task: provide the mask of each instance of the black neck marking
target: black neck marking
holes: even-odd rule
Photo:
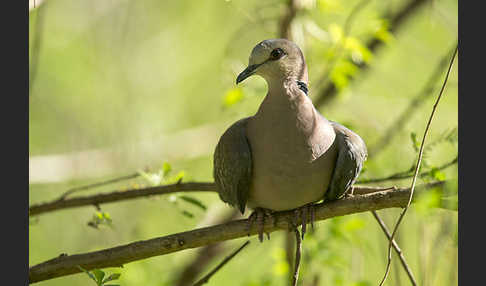
[[[301,81],[297,81],[297,84],[300,90],[301,89],[307,96],[308,94],[308,88],[306,83]]]

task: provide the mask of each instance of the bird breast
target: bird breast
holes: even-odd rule
[[[337,156],[334,130],[327,120],[318,114],[309,98],[304,96],[293,100],[287,98],[267,96],[256,115],[249,119],[247,131],[247,135],[251,148],[253,164],[252,181],[248,201],[248,205],[253,208],[260,207],[277,211],[293,209],[322,199],[331,179],[332,173]]]

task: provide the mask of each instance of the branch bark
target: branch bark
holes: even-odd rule
[[[132,243],[102,250],[72,255],[62,255],[58,257],[36,265],[29,268],[29,282],[33,283],[80,272],[78,265],[88,270],[110,267],[119,267],[127,263],[197,247],[208,245],[219,242],[257,234],[259,226],[254,225],[247,231],[248,219],[241,219],[222,224],[170,235]],[[315,220],[317,221],[345,215],[388,208],[403,207],[407,205],[410,192],[409,187],[395,190],[381,191],[352,197],[331,202],[318,204],[315,208]],[[264,231],[269,233],[278,230],[288,230],[294,214],[293,210],[275,213],[273,221],[265,221]],[[421,193],[432,187],[442,186],[444,182],[438,182],[425,185],[418,186],[414,198],[419,197]]]

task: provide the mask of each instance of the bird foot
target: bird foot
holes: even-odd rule
[[[351,186],[347,192],[345,192],[344,197],[345,198],[350,198],[354,197],[354,186]]]
[[[248,219],[247,229],[248,235],[249,237],[250,233],[250,229],[255,222],[258,226],[258,238],[260,242],[263,242],[264,236],[263,238],[265,219],[270,219],[274,225],[275,221],[273,215],[273,211],[272,211],[268,209],[260,208],[256,208],[251,214]],[[270,233],[266,233],[268,241],[270,238]]]
[[[294,212],[294,216],[292,216],[291,227],[292,225],[292,230],[301,225],[301,234],[303,240],[307,229],[307,224],[310,223],[313,231],[314,230],[315,212],[315,205],[314,203],[310,203],[295,209]]]

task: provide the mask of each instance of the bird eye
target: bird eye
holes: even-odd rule
[[[274,49],[271,53],[271,58],[272,60],[276,60],[280,58],[281,58],[284,53],[282,49],[281,48],[278,48]]]

